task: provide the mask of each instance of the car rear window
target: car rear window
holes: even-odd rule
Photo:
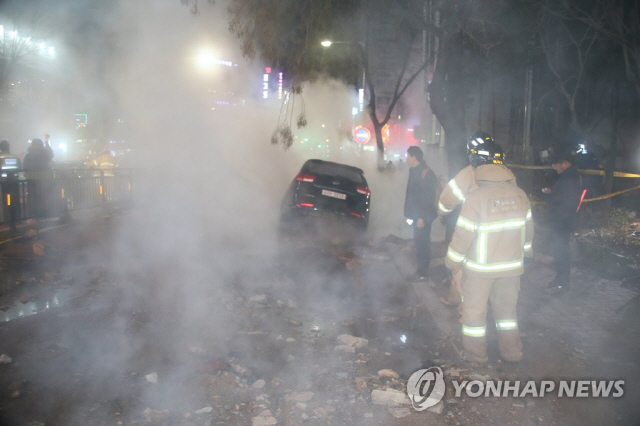
[[[312,163],[308,163],[306,169],[310,174],[319,175],[321,174],[346,178],[358,184],[360,184],[364,182],[363,176],[358,172],[348,167],[333,163],[318,163],[314,162]]]

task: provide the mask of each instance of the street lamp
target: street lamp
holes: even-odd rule
[[[324,40],[319,43],[324,47],[327,48],[334,44],[358,44],[360,50],[360,54],[362,62],[362,88],[358,90],[359,110],[361,113],[364,109],[364,102],[366,86],[366,63],[365,58],[366,46],[363,42],[357,41],[334,41],[327,39]]]

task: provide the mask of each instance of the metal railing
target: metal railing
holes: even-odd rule
[[[18,222],[33,218],[68,216],[71,212],[85,209],[102,208],[107,212],[114,208],[128,207],[133,202],[133,179],[131,169],[117,169],[59,169],[40,172],[25,172],[21,170],[3,170],[0,179],[0,193],[2,208],[0,212],[0,222],[8,223],[14,230]]]

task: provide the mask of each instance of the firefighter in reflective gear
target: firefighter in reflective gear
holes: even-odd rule
[[[474,166],[470,164],[459,172],[454,178],[449,181],[440,194],[438,206],[438,213],[455,226],[459,213],[461,204],[463,203],[467,194],[477,187],[474,172]],[[485,143],[492,145],[497,145],[491,136],[484,132],[476,132],[469,139],[467,143],[467,151],[470,161],[477,152]],[[440,301],[448,305],[458,305],[461,303],[459,289],[462,271],[460,270],[456,276],[451,277],[448,296]],[[509,182],[516,185],[516,178],[510,170],[506,168],[505,172],[510,174]],[[450,236],[445,240],[450,244]]]
[[[462,270],[461,291],[463,358],[468,361],[487,362],[486,339],[486,321],[488,306],[490,302],[498,333],[500,354],[505,361],[519,361],[522,357],[522,344],[519,335],[516,308],[521,276],[524,269],[524,257],[532,254],[533,225],[530,202],[526,194],[513,183],[513,175],[502,163],[503,153],[499,145],[486,143],[470,155],[477,187],[466,195],[445,260],[446,266],[454,272]]]

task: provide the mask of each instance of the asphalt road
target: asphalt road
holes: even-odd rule
[[[0,365],[0,425],[100,425],[129,424],[185,425],[246,424],[416,425],[485,424],[529,425],[638,424],[639,371],[638,308],[627,304],[636,295],[617,282],[583,267],[574,269],[575,288],[566,295],[552,296],[543,291],[552,273],[541,261],[530,265],[525,275],[518,307],[526,358],[516,365],[499,362],[494,329],[489,332],[490,362],[487,366],[467,365],[458,358],[459,328],[456,311],[435,300],[445,291],[436,278],[444,273],[434,260],[435,283],[408,283],[404,275],[412,257],[409,243],[399,238],[354,246],[336,240],[320,247],[307,244],[287,246],[275,256],[254,257],[240,244],[226,244],[233,257],[212,249],[210,237],[194,250],[174,244],[164,250],[139,240],[122,242],[122,229],[129,230],[131,218],[125,215],[81,220],[0,246],[2,273],[0,304],[5,321],[0,326],[0,352],[12,360]],[[623,398],[460,398],[449,385],[441,412],[415,411],[407,404],[391,407],[372,403],[373,391],[404,390],[409,376],[419,368],[441,366],[448,379],[521,380],[601,379],[625,381]],[[366,346],[345,348],[338,338],[343,335],[367,339]],[[229,262],[238,252],[247,253],[241,262]],[[436,257],[442,257],[445,248],[434,243]],[[179,238],[166,229],[162,239]],[[153,253],[136,259],[135,253]]]

